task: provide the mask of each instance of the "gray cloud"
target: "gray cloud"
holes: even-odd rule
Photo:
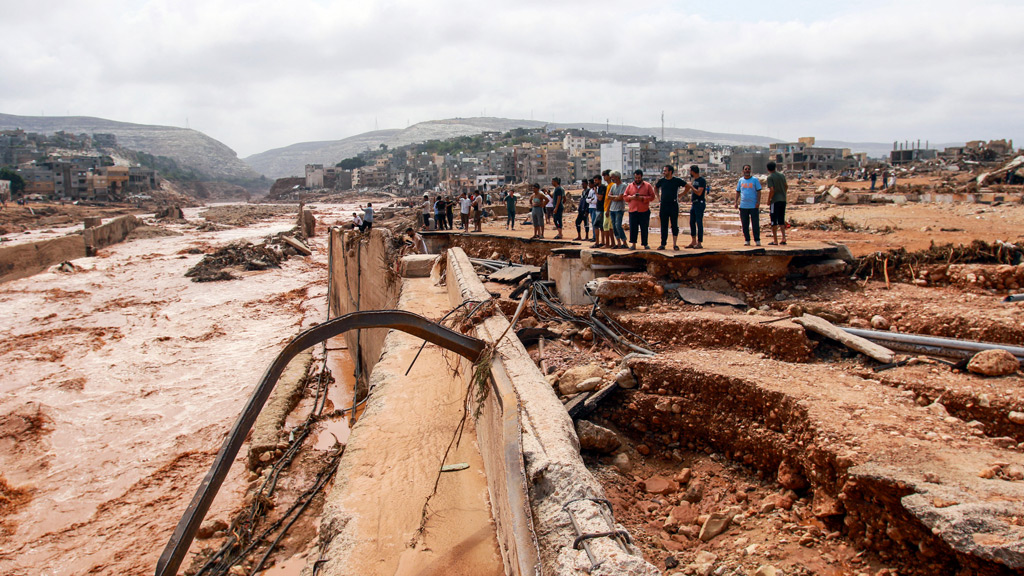
[[[697,1],[571,2],[340,2],[309,0],[274,2],[127,0],[88,4],[57,0],[5,16],[5,50],[0,53],[0,111],[13,114],[89,115],[134,122],[191,126],[225,142],[242,156],[301,141],[338,139],[375,128],[398,128],[423,120],[482,114],[564,122],[605,122],[656,126],[664,109],[667,126],[762,134],[782,138],[816,135],[824,139],[889,141],[920,138],[934,141],[1024,137],[1024,125],[1018,112],[1024,89],[1017,62],[1024,46],[1016,24],[1024,20],[1024,5],[982,0],[968,6],[951,0],[841,3],[737,1],[709,7]]]

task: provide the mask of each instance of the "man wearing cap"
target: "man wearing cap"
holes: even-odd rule
[[[624,196],[629,208],[630,241],[631,249],[636,250],[637,233],[639,232],[643,248],[649,250],[648,239],[650,216],[650,204],[656,197],[653,185],[643,180],[643,170],[637,169],[634,173],[634,180],[626,189]]]

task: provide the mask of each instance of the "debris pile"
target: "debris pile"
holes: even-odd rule
[[[244,241],[229,244],[211,254],[205,255],[201,261],[186,272],[185,276],[191,278],[196,282],[205,282],[237,279],[225,268],[234,267],[245,270],[264,270],[268,268],[279,268],[280,264],[286,257],[283,250],[279,246],[265,245],[255,245],[249,242]]]

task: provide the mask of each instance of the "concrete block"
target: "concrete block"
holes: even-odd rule
[[[589,305],[591,302],[584,292],[584,287],[587,282],[596,279],[593,270],[586,266],[583,259],[569,258],[562,256],[549,256],[548,261],[548,277],[556,283],[556,289],[559,299],[566,305],[572,306],[583,305]]]
[[[415,255],[408,255],[403,257],[401,263],[401,275],[406,278],[416,278],[429,277],[437,259],[437,255],[424,254],[426,255],[417,254]]]

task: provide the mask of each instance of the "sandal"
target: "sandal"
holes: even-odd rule
[[[780,245],[787,245],[787,242],[786,241],[782,241],[781,243],[780,241]]]
[[[767,245],[778,245],[777,243],[773,241],[774,242],[768,242]]]

